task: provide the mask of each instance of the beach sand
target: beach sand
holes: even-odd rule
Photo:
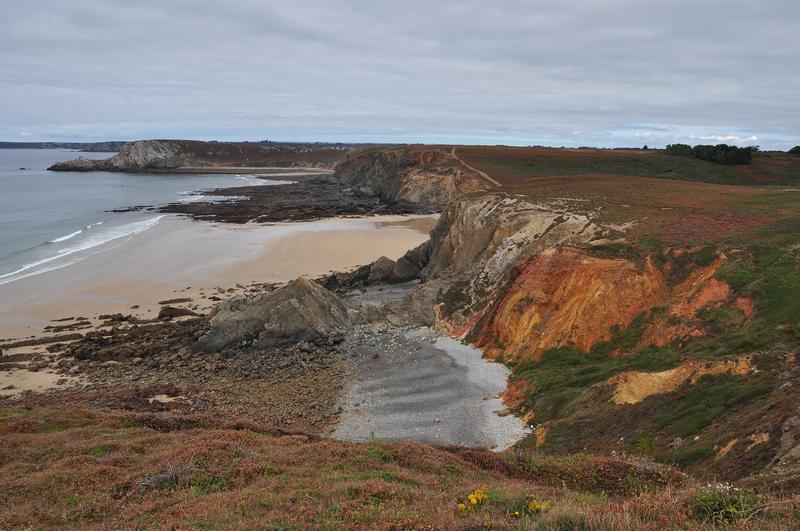
[[[212,304],[208,297],[227,297],[251,284],[289,281],[301,275],[315,277],[334,271],[345,271],[384,256],[395,259],[426,240],[438,216],[379,216],[353,219],[343,218],[318,221],[265,225],[238,225],[197,222],[178,216],[166,215],[152,228],[97,249],[96,253],[72,265],[0,285],[0,338],[7,339],[41,335],[42,330],[51,320],[69,317],[85,317],[94,321],[100,314],[121,313],[146,318],[156,317],[162,300],[191,297],[199,312],[205,312]]]

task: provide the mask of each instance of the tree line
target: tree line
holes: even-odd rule
[[[751,162],[753,153],[759,150],[758,146],[739,147],[725,144],[711,145],[698,145],[693,147],[687,144],[671,144],[666,146],[666,152],[671,155],[682,156],[692,156],[699,159],[726,165],[748,164]]]

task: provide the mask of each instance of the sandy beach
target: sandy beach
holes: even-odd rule
[[[235,225],[218,223],[196,222],[176,215],[164,215],[154,226],[140,233],[112,242],[72,265],[0,285],[0,338],[7,339],[38,335],[53,320],[68,317],[86,317],[93,321],[101,314],[122,313],[146,318],[155,316],[160,308],[159,301],[181,298],[193,298],[190,306],[202,312],[213,304],[209,297],[226,297],[254,283],[284,282],[302,275],[314,277],[333,271],[344,271],[384,256],[394,259],[426,240],[438,216],[375,216],[367,218],[342,218],[300,223]]]

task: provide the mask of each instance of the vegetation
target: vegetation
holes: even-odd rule
[[[789,153],[795,155],[800,155],[800,145],[794,147],[789,150]]]
[[[726,526],[734,523],[738,520],[750,517],[759,507],[759,502],[757,498],[752,492],[734,487],[728,484],[718,484],[708,484],[695,499],[698,514],[704,517],[705,521],[717,526]]]
[[[787,153],[775,152],[755,152],[747,148],[736,152],[736,156],[752,158],[749,164],[720,164],[712,160],[704,160],[687,153],[683,156],[672,156],[665,150],[656,149],[640,150],[610,150],[592,149],[580,150],[545,148],[470,147],[458,147],[458,156],[472,166],[484,171],[507,187],[523,184],[531,180],[554,177],[601,175],[629,176],[737,185],[796,184],[800,178],[800,159]]]
[[[199,417],[171,423],[150,414],[102,413],[94,409],[41,409],[0,410],[1,457],[0,526],[5,529],[31,528],[242,529],[490,528],[565,529],[620,529],[709,528],[713,523],[736,521],[745,529],[788,528],[800,523],[792,512],[792,497],[778,505],[753,494],[736,498],[705,492],[671,467],[627,459],[580,454],[564,457],[538,457],[522,452],[496,454],[488,451],[373,441],[363,444],[339,442],[301,434],[280,433],[255,425],[224,426]],[[47,431],[46,425],[68,426],[60,431]],[[104,448],[102,455],[92,448]]]
[[[711,145],[699,145],[692,147],[685,144],[671,144],[666,147],[666,152],[671,155],[686,156],[693,156],[699,159],[726,165],[748,164],[751,162],[753,153],[758,151],[758,147],[738,147],[725,144]]]

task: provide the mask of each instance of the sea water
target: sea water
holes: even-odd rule
[[[70,265],[157,224],[164,216],[154,211],[110,212],[140,205],[155,206],[172,202],[212,200],[199,192],[203,190],[260,184],[282,184],[278,181],[267,181],[250,175],[150,174],[102,172],[50,172],[45,169],[56,162],[75,158],[80,155],[90,158],[108,158],[114,153],[78,153],[66,150],[0,149],[0,285],[33,275]]]

